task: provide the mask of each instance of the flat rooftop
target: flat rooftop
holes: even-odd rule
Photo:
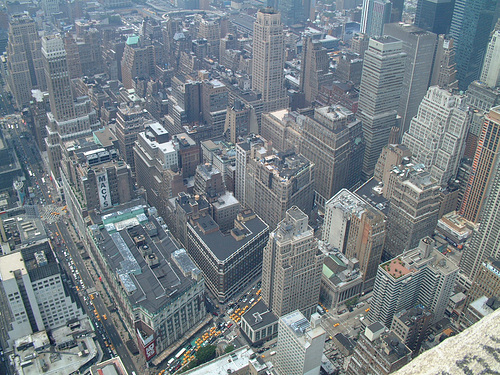
[[[24,337],[15,341],[16,368],[19,374],[28,375],[37,375],[41,374],[56,375],[64,375],[75,373],[85,364],[97,356],[98,352],[94,341],[92,337],[93,332],[88,319],[81,319],[77,327],[71,329],[66,326],[52,330],[51,335],[54,339],[56,346],[51,346],[46,331],[41,331]],[[42,366],[47,365],[47,368]]]
[[[366,182],[354,191],[358,195],[372,206],[377,209],[383,212],[387,216],[389,208],[389,200],[382,195],[382,191],[381,187],[376,179],[372,177]]]
[[[179,249],[172,239],[159,222],[153,215],[146,216],[145,213],[132,207],[127,210],[115,212],[111,215],[106,215],[105,224],[96,231],[96,226],[93,227],[94,235],[108,265],[115,272],[123,287],[128,293],[128,297],[132,305],[138,305],[152,313],[160,311],[173,300],[192,286],[195,281],[190,277],[185,277],[181,269],[172,260],[172,254]],[[147,246],[148,251],[147,262],[136,245],[135,238],[142,238],[142,246]]]
[[[260,299],[256,304],[244,313],[242,317],[251,328],[255,331],[268,326],[274,323],[278,323],[278,317],[274,313],[270,311],[267,305]]]
[[[254,352],[248,346],[244,346],[228,354],[219,357],[205,364],[184,373],[187,375],[225,375],[233,373],[237,373],[248,366],[249,366],[250,358]]]
[[[224,234],[219,230],[209,233],[218,226],[209,215],[205,215],[196,220],[194,226],[188,223],[188,226],[194,229],[194,230],[213,254],[219,261],[223,262],[241,248],[256,237],[260,233],[268,228],[267,224],[256,215],[253,219],[241,223],[246,230],[244,238],[238,241],[230,234]]]

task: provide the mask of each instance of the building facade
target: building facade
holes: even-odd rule
[[[419,304],[425,306],[433,314],[432,323],[436,322],[443,318],[448,301],[453,292],[459,269],[457,265],[448,259],[435,248],[434,241],[428,237],[420,241],[419,246],[406,252],[402,255],[380,265],[377,274],[373,291],[373,296],[368,318],[372,322],[380,322],[389,328],[395,315],[404,309],[409,309]]]
[[[445,187],[450,181],[455,179],[462,156],[470,117],[466,105],[465,96],[453,94],[447,90],[434,86],[428,90],[419,107],[417,115],[411,121],[409,129],[403,136],[402,142],[412,153],[412,162],[425,164],[432,177],[436,179],[438,185]]]
[[[280,374],[313,375],[319,375],[321,366],[321,357],[326,336],[326,332],[319,324],[320,318],[317,313],[312,317],[310,323],[306,317],[298,310],[294,311],[279,318],[279,326],[275,365]]]
[[[413,25],[398,23],[385,24],[384,30],[384,34],[391,36],[402,41],[403,44],[402,49],[406,56],[405,70],[398,111],[398,115],[401,116],[400,124],[400,137],[408,130],[411,120],[417,113],[419,105],[427,91],[431,73],[432,65],[428,62],[433,61],[437,42],[437,38],[436,34],[421,29]]]
[[[401,170],[396,168],[392,173],[388,188],[393,187],[390,196],[390,203],[389,212],[387,216],[387,232],[383,256],[383,260],[388,260],[418,246],[419,242],[423,237],[432,235],[435,229],[437,224],[440,206],[440,190],[435,179],[431,177],[427,171],[417,170],[412,170],[412,168],[404,168]]]
[[[402,50],[403,46],[402,42],[392,37],[383,37],[379,38],[371,38],[368,49],[365,53],[361,80],[358,113],[358,117],[362,122],[363,134],[365,141],[365,150],[363,162],[363,179],[367,180],[373,173],[375,165],[382,149],[388,142],[391,128],[396,125],[397,107],[400,97],[405,69],[406,55]]]
[[[269,230],[266,224],[250,210],[246,209],[240,212],[235,221],[229,235],[223,234],[220,230],[219,226],[210,216],[201,214],[197,216],[191,216],[187,226],[187,247],[189,254],[205,275],[206,285],[220,303],[228,300],[238,291],[257,276],[261,272],[263,251],[269,237]]]
[[[286,217],[270,235],[268,243],[264,251],[262,270],[262,298],[272,311],[279,317],[298,309],[308,318],[315,311],[319,298],[323,257],[319,249],[312,229],[308,224],[308,216],[297,207],[293,207],[286,211]]]
[[[363,279],[364,289],[369,289],[373,284],[382,255],[386,233],[386,219],[384,214],[367,203],[355,193],[343,189],[327,202],[325,208],[325,218],[322,235],[323,240],[339,250],[349,258],[356,258],[359,262],[359,268]]]
[[[0,321],[3,328],[0,333],[0,341],[4,350],[12,348],[15,340],[35,332],[52,329],[65,325],[70,320],[83,318],[83,311],[75,296],[70,295],[68,288],[64,282],[61,270],[48,241],[43,241],[0,258],[0,274],[1,278],[0,297],[3,307]]]

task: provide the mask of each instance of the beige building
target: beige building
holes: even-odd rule
[[[440,206],[440,189],[435,180],[427,171],[421,169],[417,166],[400,168],[395,167],[391,174],[389,185],[393,187],[390,200],[390,207],[387,219],[387,234],[384,249],[383,260],[387,260],[397,256],[408,250],[415,248],[423,237],[432,235],[436,227]]]
[[[286,217],[270,235],[268,244],[264,250],[262,272],[262,298],[272,311],[279,317],[298,309],[308,318],[315,310],[319,299],[319,295],[323,262],[323,255],[319,249],[312,229],[308,224],[308,216],[295,206],[286,211]]]
[[[350,192],[346,189],[342,189],[325,204],[325,220],[323,228],[323,241],[328,242],[331,246],[335,247],[349,258],[356,258],[359,262],[359,267],[362,274],[365,289],[371,288],[373,284],[381,258],[385,240],[386,232],[386,219],[383,213],[366,202],[355,193]]]
[[[283,25],[282,26],[280,13],[271,8],[264,8],[258,11],[256,22],[254,23],[253,36],[252,82],[252,89],[262,95],[262,99],[266,104],[266,111],[272,111],[288,107],[288,99],[284,85],[284,75],[285,51]]]
[[[315,165],[301,155],[291,152],[272,154],[261,159],[261,154],[254,153],[246,165],[244,204],[255,211],[273,230],[279,222],[285,218],[287,209],[296,206],[308,214],[313,207],[314,191],[314,177]]]
[[[17,107],[21,109],[31,101],[31,90],[37,88],[42,90],[46,90],[46,83],[41,52],[41,44],[35,21],[28,14],[15,14],[10,17],[7,51],[8,58],[7,61],[8,84],[16,103]]]

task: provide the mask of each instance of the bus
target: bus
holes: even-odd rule
[[[187,348],[182,348],[175,356],[176,359],[178,359],[185,353],[186,349]]]
[[[167,363],[168,366],[170,367],[174,361],[175,359],[173,356]]]
[[[45,178],[43,177],[42,176],[41,180],[44,185],[45,183]]]

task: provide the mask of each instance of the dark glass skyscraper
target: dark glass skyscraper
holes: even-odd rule
[[[454,0],[418,0],[415,18],[415,25],[425,30],[430,31],[436,34],[447,34],[449,31],[453,13]]]
[[[455,41],[456,51],[457,77],[459,81],[459,89],[466,90],[469,84],[476,79],[478,79],[491,32],[500,15],[500,3],[496,0],[456,0],[450,29],[450,33]]]

